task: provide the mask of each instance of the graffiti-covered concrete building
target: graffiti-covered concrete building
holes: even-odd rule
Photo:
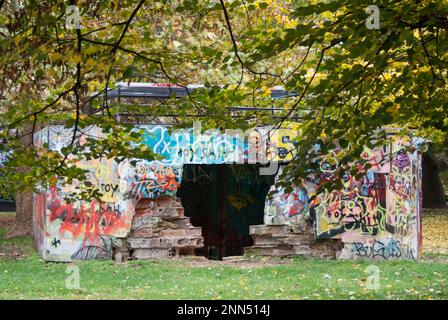
[[[214,259],[250,253],[261,255],[323,257],[328,258],[419,259],[421,250],[421,155],[417,148],[410,152],[408,146],[415,144],[415,140],[391,135],[389,144],[380,149],[366,149],[361,157],[371,163],[371,169],[359,180],[347,174],[343,179],[343,190],[316,193],[319,186],[325,179],[332,179],[338,165],[336,157],[327,156],[319,160],[320,171],[312,174],[299,185],[294,185],[290,193],[279,187],[278,180],[283,168],[292,158],[294,130],[286,128],[274,129],[262,126],[245,133],[210,131],[202,132],[196,128],[170,131],[167,124],[139,124],[145,130],[143,142],[163,158],[159,160],[129,159],[119,162],[112,159],[82,161],[76,165],[89,170],[90,180],[104,193],[101,201],[66,203],[63,198],[76,186],[58,185],[35,195],[34,229],[39,251],[44,259],[51,261],[68,261],[76,259],[113,259],[120,261],[131,259],[163,258],[181,255],[202,255]],[[47,145],[54,150],[59,150],[68,144],[73,134],[72,129],[61,126],[48,126],[35,136],[36,145]],[[98,127],[91,127],[83,132],[92,137],[101,137],[102,133]],[[148,94],[166,94],[163,87],[152,87]],[[118,90],[133,92],[142,88],[124,86]],[[260,151],[269,158],[259,158]]]

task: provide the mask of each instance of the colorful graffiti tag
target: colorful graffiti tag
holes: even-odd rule
[[[163,195],[167,195],[174,196],[179,188],[182,171],[182,166],[169,166],[152,161],[141,160],[136,162],[135,165],[130,165],[128,160],[125,160],[122,165],[126,166],[128,170],[119,170],[118,174],[126,186],[126,191],[124,195],[125,199],[152,198],[157,198]]]

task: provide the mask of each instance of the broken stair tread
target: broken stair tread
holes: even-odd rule
[[[152,243],[159,242],[168,241],[181,240],[185,239],[186,240],[203,239],[203,237],[201,236],[187,236],[185,237],[143,237],[129,238],[126,240],[130,243],[143,242],[143,243],[152,242]]]
[[[230,256],[224,257],[223,256],[222,261],[231,262],[236,262],[249,261],[249,258],[243,255],[239,256]]]
[[[268,244],[258,244],[260,245],[255,245],[248,247],[243,248],[246,250],[246,249],[250,250],[251,249],[282,249],[280,250],[289,249],[293,250],[293,246],[289,244],[272,245]]]
[[[247,254],[253,254],[261,256],[265,256],[284,257],[292,257],[296,255],[298,255],[292,250],[272,249],[271,250],[265,249],[264,250],[260,249],[256,249],[248,251],[247,250]]]
[[[317,238],[313,235],[315,234],[292,234],[280,235],[262,234],[258,234],[256,235],[251,235],[253,239],[270,239],[268,238],[277,239],[313,239]]]

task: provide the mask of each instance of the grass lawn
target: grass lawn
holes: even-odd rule
[[[198,258],[186,258],[158,261],[133,261],[123,264],[116,264],[111,261],[79,261],[73,264],[53,263],[46,263],[34,252],[30,239],[3,240],[6,226],[0,228],[0,299],[448,299],[448,214],[441,215],[435,211],[424,216],[424,258],[420,262],[404,261],[343,261],[309,260],[298,258],[291,260],[282,260],[255,258],[241,261],[229,262],[210,261]],[[376,290],[366,288],[367,277],[366,268],[371,265],[377,265],[380,271],[380,288]],[[80,277],[80,289],[66,289],[67,267],[78,266]],[[5,214],[0,213],[0,218],[4,218]]]

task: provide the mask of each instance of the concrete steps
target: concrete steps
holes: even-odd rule
[[[258,225],[254,226],[250,226],[250,234],[254,241],[254,245],[250,247],[245,247],[245,254],[250,255],[285,257],[299,256],[310,257],[317,257],[335,259],[337,252],[341,250],[341,245],[340,240],[331,239],[325,240],[317,240],[314,234],[312,227],[305,225]]]

